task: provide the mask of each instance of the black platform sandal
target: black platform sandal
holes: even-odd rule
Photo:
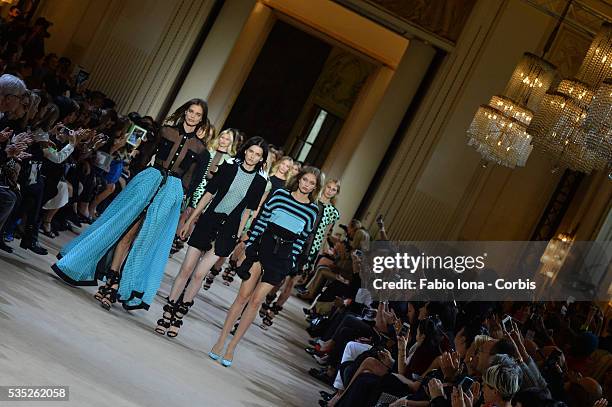
[[[229,286],[230,286],[233,281],[236,274],[236,272],[237,266],[235,261],[230,260],[229,262],[229,266],[225,269],[223,273],[222,278],[224,281],[224,285]]]
[[[278,305],[276,302],[270,307],[270,311],[271,311],[275,314],[273,315],[278,315],[279,312],[282,311],[283,307]]]
[[[178,335],[178,331],[183,323],[183,317],[188,313],[189,309],[194,304],[194,300],[189,302],[181,302],[176,304],[173,315],[174,317],[171,322],[168,330],[166,333],[167,337],[174,338]],[[178,328],[175,330],[170,330],[170,328]]]
[[[94,297],[96,300],[101,302],[104,297],[108,292],[108,291],[114,283],[110,282],[116,280],[118,281],[118,272],[117,272],[113,270],[109,270],[106,275],[106,283],[100,286],[98,290],[94,295]]]
[[[167,304],[164,305],[162,318],[157,321],[157,327],[155,328],[155,332],[161,335],[165,335],[167,331],[170,327],[174,319],[174,315],[176,306],[176,302],[167,299]]]
[[[108,289],[108,290],[104,296],[101,301],[101,305],[105,310],[109,311],[114,303],[118,302],[117,301],[118,296],[117,295],[118,287],[116,288],[112,288]]]
[[[270,314],[267,314],[263,317],[262,321],[262,325],[261,323],[260,328],[264,330],[268,330],[269,327],[273,325],[273,323],[272,318],[268,315]]]
[[[214,265],[210,270],[205,279],[202,287],[204,290],[208,290],[211,286],[213,283],[215,278],[221,271],[220,269],[216,269],[215,270]]]
[[[172,247],[170,251],[170,254],[175,254],[184,248],[184,241],[182,241],[178,235],[176,235],[173,241]]]

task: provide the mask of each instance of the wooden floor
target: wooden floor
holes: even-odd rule
[[[49,256],[38,256],[18,248],[18,242],[10,243],[15,250],[13,254],[0,253],[0,385],[69,385],[70,402],[0,402],[0,406],[121,406],[317,406],[318,392],[326,387],[308,376],[307,370],[315,366],[314,362],[303,350],[308,338],[301,308],[304,304],[296,298],[291,298],[271,329],[265,332],[253,324],[238,349],[230,369],[208,359],[207,354],[220,331],[226,313],[237,292],[239,280],[226,288],[218,278],[210,290],[200,292],[176,340],[160,336],[153,332],[155,321],[161,316],[162,298],[166,296],[183,257],[181,252],[168,262],[165,275],[156,300],[149,311],[126,311],[116,306],[108,313],[92,298],[95,288],[74,288],[65,284],[54,275],[50,267],[60,246],[69,241],[75,234],[65,232],[56,239],[41,241],[50,251]]]

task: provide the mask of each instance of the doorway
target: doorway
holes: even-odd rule
[[[281,20],[276,20],[242,87],[223,127],[230,127],[242,130],[249,136],[261,136],[276,147],[300,162],[319,167],[323,166],[366,79],[375,69],[375,64],[329,43]]]
[[[243,130],[248,136],[262,136],[270,143],[283,148],[317,80],[332,49],[330,45],[282,21],[277,20],[263,46],[234,104],[224,125],[225,128],[231,127]]]

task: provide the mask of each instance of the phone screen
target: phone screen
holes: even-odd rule
[[[502,321],[502,325],[504,329],[508,332],[512,331],[513,328],[511,323],[512,319],[509,315],[506,315]]]
[[[468,392],[474,382],[474,381],[471,377],[467,376],[466,376],[461,380],[460,385],[462,388],[463,392]]]

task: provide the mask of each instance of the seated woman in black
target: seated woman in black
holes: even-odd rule
[[[251,211],[256,210],[264,193],[267,181],[258,171],[267,158],[268,146],[262,137],[253,137],[244,144],[234,161],[222,164],[206,186],[205,194],[180,230],[179,235],[181,239],[185,239],[192,225],[206,207],[206,210],[199,219],[188,243],[189,247],[179,273],[175,280],[161,319],[157,323],[156,332],[173,337],[177,336],[183,318],[193,304],[193,300],[200,288],[204,278],[210,269],[220,257],[227,257],[233,250]],[[187,286],[183,299],[178,301],[186,285]]]
[[[345,391],[337,401],[328,404],[338,406],[368,406],[372,401],[376,401],[381,393],[384,392],[400,396],[415,392],[420,386],[418,379],[427,369],[436,357],[441,354],[440,346],[442,334],[439,321],[435,318],[428,318],[419,321],[417,328],[416,343],[406,350],[408,343],[406,337],[398,336],[398,373],[393,373],[390,365],[384,365],[378,360],[374,358],[366,358],[355,373]],[[379,377],[379,380],[372,380],[372,374]]]

